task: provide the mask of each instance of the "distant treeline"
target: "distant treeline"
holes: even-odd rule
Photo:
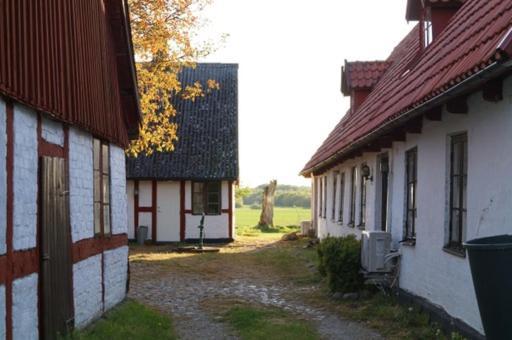
[[[310,208],[311,202],[311,194],[310,187],[301,186],[283,185],[278,184],[277,187],[275,197],[275,206],[282,207],[299,207]],[[261,203],[264,189],[266,185],[261,185],[254,188],[241,187],[236,190],[236,203],[237,207],[244,206],[250,206],[256,208],[261,206]]]

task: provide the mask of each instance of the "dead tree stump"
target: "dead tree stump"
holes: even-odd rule
[[[265,187],[263,195],[262,204],[262,211],[260,217],[259,225],[272,226],[273,228],[273,214],[274,198],[275,192],[277,185],[277,180],[271,180],[269,185]]]

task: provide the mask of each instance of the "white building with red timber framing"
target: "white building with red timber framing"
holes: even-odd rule
[[[140,120],[127,7],[124,0],[96,0],[80,1],[80,6],[67,0],[31,1],[6,0],[0,2],[0,339],[51,339],[76,327],[84,327],[125,298],[127,287],[127,268],[128,264],[125,163],[124,149]]]
[[[141,155],[136,158],[127,158],[127,187],[129,223],[128,236],[135,239],[139,225],[148,227],[148,239],[155,243],[166,242],[195,241],[199,238],[199,226],[202,215],[205,214],[205,239],[210,242],[222,242],[231,241],[235,238],[234,207],[234,187],[238,181],[239,172],[238,153],[238,64],[198,63],[194,69],[188,68],[183,69],[179,76],[183,86],[191,85],[198,81],[206,88],[208,79],[215,80],[221,88],[209,92],[193,101],[174,98],[173,102],[178,113],[175,119],[178,126],[178,140],[175,145],[175,151],[168,153],[156,152],[149,156]]]

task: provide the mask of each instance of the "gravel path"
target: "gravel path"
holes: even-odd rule
[[[203,307],[211,300],[226,299],[237,299],[269,306],[278,307],[312,321],[323,339],[382,339],[379,335],[360,324],[343,319],[325,310],[312,307],[293,297],[297,295],[289,293],[297,291],[297,287],[288,286],[282,282],[269,282],[268,277],[260,282],[254,279],[240,278],[224,278],[220,276],[201,275],[197,273],[188,271],[179,272],[171,271],[162,274],[161,270],[156,273],[156,266],[143,262],[131,262],[131,279],[130,296],[142,302],[172,313],[176,330],[180,339],[238,339],[227,326]],[[313,286],[299,288],[304,290],[319,289]]]

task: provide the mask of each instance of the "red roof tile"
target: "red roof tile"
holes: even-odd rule
[[[301,173],[307,175],[320,166],[326,166],[337,159],[357,141],[361,140],[393,120],[404,115],[432,98],[441,94],[493,62],[498,51],[510,52],[509,48],[502,47],[503,41],[510,42],[507,38],[512,26],[512,0],[468,0],[455,15],[447,27],[440,35],[418,58],[419,38],[418,26],[416,26],[396,48],[388,59],[391,65],[365,101],[353,115],[343,117],[339,123],[305,166]]]
[[[361,61],[347,62],[346,60],[342,73],[342,91],[344,95],[350,95],[350,89],[370,89],[375,86],[386,71],[390,65],[390,63],[386,61]]]

